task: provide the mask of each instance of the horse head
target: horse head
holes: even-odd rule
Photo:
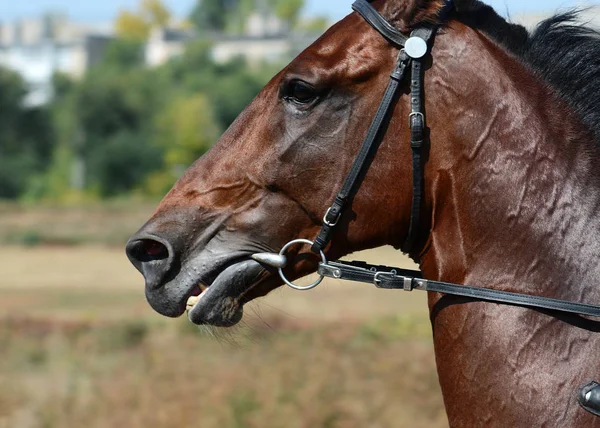
[[[166,196],[152,217],[128,244],[128,255],[145,277],[147,298],[155,310],[167,316],[179,316],[184,312],[188,298],[209,287],[189,316],[193,322],[230,326],[240,320],[243,304],[282,285],[279,277],[250,259],[251,254],[277,250],[294,238],[314,239],[321,226],[323,215],[351,166],[387,83],[399,53],[356,14],[351,14],[333,27],[270,81],[209,152],[192,165]],[[399,246],[407,232],[412,187],[409,168],[403,167],[410,160],[410,147],[399,143],[408,139],[408,103],[400,100],[373,164],[351,206],[343,215],[327,255],[336,258],[353,251],[389,244]],[[377,6],[400,26],[407,29],[425,19],[433,20],[440,2],[375,2]],[[289,278],[296,278],[315,271],[318,259],[310,256],[308,247],[295,247],[295,262],[285,269]]]
[[[128,243],[128,256],[146,279],[146,296],[152,307],[165,316],[181,316],[190,301],[189,319],[196,324],[233,325],[241,319],[244,304],[273,290],[283,283],[274,270],[251,259],[254,253],[275,252],[294,239],[314,240],[323,225],[324,216],[353,165],[401,52],[355,12],[336,24],[271,80],[210,151],[193,164],[165,197],[152,217]],[[570,143],[569,132],[560,122],[579,123],[579,119],[518,56],[516,46],[528,44],[528,35],[524,28],[506,23],[492,9],[478,2],[458,2],[449,22],[437,32],[430,54],[425,57],[424,107],[428,128],[424,139],[433,146],[423,153],[425,190],[421,202],[419,228],[409,253],[428,277],[460,282],[473,277],[482,283],[501,286],[496,269],[518,249],[512,235],[520,226],[539,251],[555,251],[543,234],[530,234],[530,223],[541,213],[534,207],[537,196],[523,194],[522,187],[551,191],[551,183],[570,173],[584,175],[590,169],[586,149]],[[324,252],[332,260],[356,251],[388,244],[400,249],[409,233],[413,202],[413,187],[410,116],[416,94],[410,94],[411,79],[404,79],[367,171],[360,178],[360,190],[353,194]],[[397,31],[406,34],[423,25],[435,25],[447,2],[436,0],[378,1],[371,3]],[[284,274],[292,280],[315,271],[319,261],[306,246],[293,246]],[[563,158],[542,175],[529,174],[531,161],[544,170],[553,156]],[[537,254],[520,254],[519,264],[535,263]],[[568,151],[545,143],[555,139],[567,140]],[[545,159],[536,160],[534,154],[544,144]],[[553,104],[557,108],[542,111],[535,106]],[[582,127],[582,139],[590,134]],[[515,226],[509,234],[506,224]]]

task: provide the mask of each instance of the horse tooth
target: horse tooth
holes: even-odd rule
[[[198,286],[201,291],[202,292],[206,291],[208,288],[207,286],[202,283],[199,283]]]
[[[200,298],[200,296],[191,296],[190,298],[189,296],[186,306],[191,307],[195,306],[199,300]]]

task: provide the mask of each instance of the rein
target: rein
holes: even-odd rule
[[[425,26],[414,30],[409,38],[397,30],[379,14],[367,0],[357,0],[351,7],[390,43],[401,49],[380,105],[369,128],[360,150],[340,191],[324,216],[322,228],[314,242],[303,239],[294,240],[285,245],[279,254],[265,253],[256,254],[251,257],[260,263],[277,268],[280,276],[287,285],[298,290],[309,290],[320,284],[324,277],[370,283],[382,289],[421,290],[466,297],[483,301],[556,311],[600,318],[600,306],[585,304],[550,298],[423,279],[420,272],[359,262],[328,262],[322,250],[330,241],[333,231],[340,219],[347,204],[360,187],[361,178],[369,167],[369,160],[374,154],[385,132],[385,127],[390,120],[392,107],[397,99],[400,85],[411,67],[411,112],[409,116],[409,124],[411,131],[411,141],[413,176],[413,188],[411,217],[408,235],[402,249],[405,253],[411,250],[417,240],[420,220],[424,178],[422,155],[426,125],[422,99],[424,74],[422,60],[431,48],[430,43],[439,26]],[[296,285],[287,279],[283,271],[288,263],[285,254],[290,246],[299,244],[311,245],[312,251],[320,255],[322,260],[318,268],[319,279],[306,287]],[[440,21],[444,23],[453,7],[453,0],[446,0],[439,14]]]

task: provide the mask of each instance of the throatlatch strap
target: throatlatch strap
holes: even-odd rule
[[[364,171],[368,160],[379,137],[384,121],[389,120],[390,109],[395,100],[400,84],[404,77],[410,60],[403,52],[401,52],[387,88],[371,125],[364,140],[360,150],[340,191],[336,197],[333,204],[328,210],[324,218],[324,223],[319,234],[315,240],[311,251],[317,253],[325,247],[331,238],[331,234],[333,229],[338,222],[348,200],[359,187],[358,181],[361,175]]]

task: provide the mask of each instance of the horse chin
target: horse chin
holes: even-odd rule
[[[192,296],[188,301],[188,318],[195,325],[209,325],[221,327],[227,327],[235,325],[243,318],[243,305],[246,300],[245,295],[259,282],[265,271],[261,265],[252,260],[244,260],[228,267],[220,273],[209,287],[198,296]]]

